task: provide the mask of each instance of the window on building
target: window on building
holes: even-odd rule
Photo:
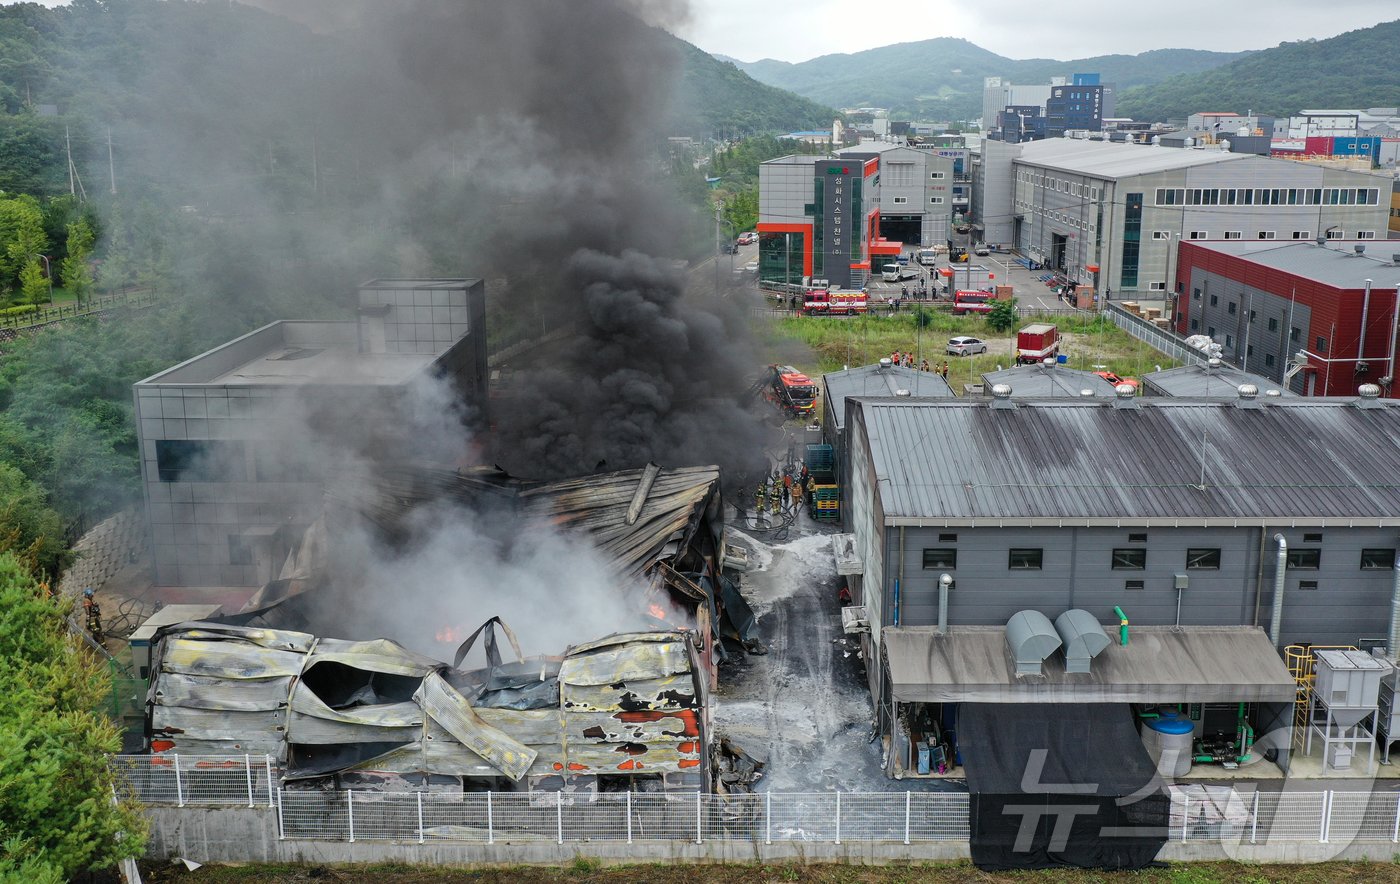
[[[939,533],[939,543],[956,543],[958,539],[958,535],[955,533]]]
[[[1279,319],[1272,317],[1267,320],[1268,331],[1272,332],[1277,331],[1278,327],[1278,320]]]
[[[1224,240],[1238,240],[1242,238],[1242,235],[1241,231],[1225,231],[1224,236]]]
[[[1246,349],[1246,357],[1252,357],[1254,353],[1254,345],[1248,345]]]
[[[1237,311],[1237,306],[1236,302],[1229,302],[1227,305],[1227,313],[1230,315],[1235,315]]]
[[[889,186],[912,186],[916,184],[915,167],[912,162],[904,163],[896,163],[892,162],[885,165],[882,175],[885,184]]]
[[[1314,580],[1301,580],[1298,585],[1298,589],[1304,591],[1316,591],[1318,588],[1318,581]]]
[[[923,570],[956,570],[957,552],[956,548],[925,548],[923,552]]]
[[[1201,289],[1197,288],[1193,288],[1192,295],[1194,300],[1200,300],[1202,295]]]
[[[1287,557],[1287,567],[1291,570],[1319,570],[1321,548],[1293,548],[1288,550]]]
[[[1143,580],[1137,579],[1125,581],[1124,588],[1127,591],[1139,591],[1144,589],[1145,584]]]
[[[1193,318],[1190,322],[1190,329],[1194,332],[1199,330],[1199,320]]]
[[[1211,295],[1209,302],[1211,306],[1218,306],[1218,295]]]
[[[1323,539],[1323,535],[1320,533],[1305,533],[1303,539],[1303,543],[1322,543]]]
[[[901,196],[896,196],[892,198],[892,202],[897,205],[902,204],[907,204],[909,198]]]
[[[1115,570],[1145,570],[1147,549],[1143,548],[1115,548],[1112,552],[1111,567]]]
[[[1329,239],[1339,239],[1344,238],[1344,231],[1338,228],[1333,228],[1326,231],[1326,237]]]
[[[1189,239],[1194,240],[1204,240],[1208,238],[1208,231],[1189,231]]]
[[[1316,349],[1319,354],[1326,354],[1327,342],[1326,338],[1320,336],[1316,338]]]
[[[1369,230],[1365,231],[1357,231],[1355,235],[1357,239],[1368,240],[1375,239],[1376,233],[1374,230]]]
[[[253,553],[249,545],[241,535],[231,534],[227,536],[228,550],[228,557],[230,565],[254,565]]]
[[[1170,231],[1153,231],[1153,240],[1169,240],[1171,237]]]
[[[161,482],[228,482],[245,481],[247,477],[247,461],[243,443],[234,441],[190,440],[156,440],[157,476]]]
[[[1147,533],[1130,533],[1128,536],[1128,542],[1133,543],[1147,543]]]
[[[930,171],[930,180],[941,180],[945,178],[945,173],[942,171]]]
[[[1292,231],[1292,239],[1297,240],[1311,240],[1311,235],[1310,231],[1302,230],[1304,231]]]
[[[1232,349],[1234,345],[1233,339],[1232,335],[1228,334],[1225,337],[1225,347],[1228,349]]]
[[[1188,548],[1186,556],[1185,567],[1189,570],[1219,570],[1221,563],[1221,550],[1217,548]]]
[[[1265,354],[1264,359],[1264,363],[1266,367],[1273,367],[1275,364],[1275,358],[1273,354]]]
[[[1043,556],[1043,548],[1011,548],[1008,554],[1008,569],[1013,570],[1042,570]]]
[[[1207,333],[1210,337],[1214,338],[1216,334],[1216,330],[1215,327],[1211,327],[1207,326]]]
[[[1290,330],[1290,340],[1294,342],[1299,342],[1301,334],[1301,329],[1297,327],[1292,327]]]
[[[1259,231],[1257,237],[1259,240],[1272,240],[1276,238],[1276,231]]]
[[[1392,548],[1369,548],[1361,550],[1360,565],[1360,570],[1390,570],[1394,568],[1396,555],[1396,550]]]
[[[930,196],[930,204],[939,205],[943,204],[944,200],[943,196]]]
[[[1154,281],[1149,283],[1149,291],[1164,291],[1166,288],[1166,283],[1161,281]]]

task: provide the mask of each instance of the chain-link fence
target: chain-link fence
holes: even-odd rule
[[[234,805],[275,807],[280,838],[327,841],[471,842],[706,841],[791,842],[953,842],[969,840],[969,795],[961,792],[765,793],[728,796],[702,793],[402,792],[277,788],[278,771],[267,756],[156,756],[119,756],[113,760],[136,798],[153,805]],[[1328,790],[1269,792],[1216,787],[1172,787],[1168,833],[1171,840],[1247,843],[1400,843],[1400,793]]]
[[[1205,364],[1209,358],[1207,354],[1185,344],[1183,339],[1172,330],[1160,328],[1147,320],[1130,312],[1113,302],[1108,302],[1103,312],[1113,323],[1133,337],[1148,344],[1168,356],[1186,365],[1197,364]]]

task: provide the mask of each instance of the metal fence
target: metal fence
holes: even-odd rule
[[[89,297],[82,304],[72,303],[38,307],[33,311],[0,316],[0,330],[21,330],[29,327],[46,325],[55,322],[103,312],[120,307],[148,307],[157,303],[158,297],[153,291],[142,290]]]
[[[1133,337],[1148,344],[1168,356],[1184,364],[1205,364],[1209,357],[1203,352],[1185,344],[1182,338],[1172,331],[1159,328],[1147,320],[1130,312],[1113,302],[1105,304],[1104,313],[1113,323]]]
[[[705,841],[792,842],[953,842],[969,840],[969,794],[960,792],[766,793],[728,796],[698,793],[504,793],[343,791],[276,788],[277,770],[266,756],[170,756],[119,756],[113,761],[136,797],[152,805],[238,805],[276,808],[279,838],[326,841],[470,842]],[[1168,829],[1169,840],[1186,842],[1291,843],[1400,843],[1400,793],[1355,791],[1266,792],[1219,788],[1200,793],[1188,788],[1172,792]]]
[[[128,785],[133,796],[148,804],[178,805],[213,805],[276,806],[275,782],[280,776],[271,758],[263,755],[205,756],[165,754],[157,755],[115,756],[112,764]]]

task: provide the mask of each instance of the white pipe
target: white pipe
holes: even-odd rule
[[[947,634],[948,599],[948,591],[953,582],[952,575],[945,573],[939,577],[939,593],[938,626],[939,634]]]
[[[1392,598],[1392,607],[1390,629],[1388,641],[1388,650],[1392,660],[1400,661],[1400,555],[1397,555],[1394,568],[1394,578]]]
[[[1396,285],[1396,300],[1393,308],[1389,355],[1387,373],[1392,380],[1391,384],[1394,385],[1395,373],[1396,351],[1397,336],[1400,336],[1400,284]]]
[[[1273,603],[1271,619],[1270,638],[1277,647],[1281,647],[1280,639],[1282,622],[1283,600],[1287,561],[1287,542],[1285,537],[1280,533],[1273,536],[1278,546]]]

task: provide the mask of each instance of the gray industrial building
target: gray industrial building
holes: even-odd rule
[[[1400,527],[1400,412],[1369,391],[1354,400],[1247,398],[1209,401],[1162,398],[975,400],[847,399],[849,505],[845,511],[853,541],[852,596],[868,632],[862,638],[882,731],[907,757],[910,716],[942,715],[918,704],[969,702],[1245,703],[1258,731],[1292,721],[1292,683],[1276,649],[1295,643],[1371,647],[1395,645],[1400,586],[1395,554]],[[1027,611],[1048,621],[1077,608],[1118,636],[1119,609],[1135,631],[1078,676],[1069,659],[1036,660],[1032,678],[1012,672],[1012,620]]]
[[[858,145],[838,151],[837,156],[864,159],[877,155],[880,160],[879,187],[877,205],[880,211],[880,235],[884,238],[914,245],[930,245],[948,240],[950,220],[954,206],[954,159],[933,151],[880,142],[864,142]]]
[[[1295,394],[1273,380],[1242,370],[1214,358],[1206,364],[1194,364],[1145,374],[1140,379],[1144,395],[1150,396],[1165,396],[1183,398],[1216,398],[1233,399],[1237,397],[1239,387],[1250,384],[1262,395],[1276,395],[1292,398]]]
[[[1330,237],[1367,239],[1384,235],[1388,209],[1382,196],[1390,181],[1375,175],[1218,150],[1191,150],[1075,139],[1051,139],[1020,144],[984,143],[979,177],[984,190],[977,202],[987,241],[1012,243],[1024,255],[1078,283],[1094,284],[1113,299],[1131,293],[1167,292],[1179,241],[1309,239],[1327,232]]]
[[[134,384],[133,392],[145,498],[154,554],[154,582],[161,586],[256,587],[276,577],[289,551],[321,509],[324,482],[337,457],[387,457],[416,441],[398,435],[407,425],[416,382],[429,378],[445,378],[451,396],[484,408],[487,382],[484,287],[479,279],[385,279],[365,283],[358,292],[358,319],[346,321],[277,321]]]
[[[1068,368],[1058,364],[1037,364],[1020,366],[984,373],[982,377],[982,394],[989,397],[992,393],[993,387],[1000,384],[1009,386],[1015,398],[1031,398],[1082,397],[1085,390],[1091,391],[1093,398],[1113,398],[1115,394],[1113,384],[1091,371]]]

